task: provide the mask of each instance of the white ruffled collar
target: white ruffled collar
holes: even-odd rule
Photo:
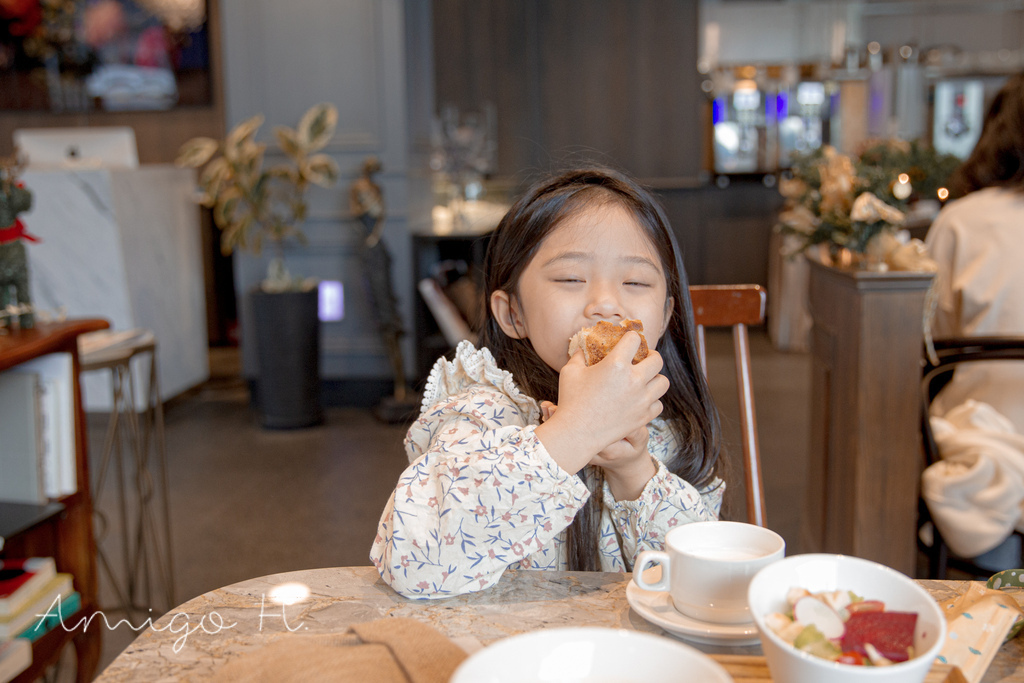
[[[421,412],[425,412],[433,405],[452,396],[463,392],[477,384],[488,384],[503,392],[517,407],[527,423],[539,422],[540,414],[539,402],[523,393],[516,385],[512,373],[499,368],[488,348],[476,349],[472,343],[464,340],[457,347],[453,360],[449,361],[444,358],[438,359],[429,375],[423,395]]]

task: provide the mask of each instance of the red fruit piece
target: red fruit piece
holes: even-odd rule
[[[852,665],[864,665],[867,658],[859,652],[851,651],[846,651],[836,661],[840,663]]]
[[[881,612],[867,611],[853,613],[845,624],[846,628],[842,641],[842,650],[859,652],[866,655],[865,643],[869,643],[875,647],[881,655],[894,662],[909,660],[909,649],[913,647],[917,614],[901,612]]]

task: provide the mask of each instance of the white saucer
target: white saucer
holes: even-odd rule
[[[627,602],[644,619],[675,635],[690,641],[704,644],[741,646],[761,644],[757,628],[754,622],[742,624],[717,624],[701,621],[682,614],[674,608],[669,593],[665,591],[649,591],[639,588],[630,578],[626,590]],[[656,567],[647,571],[660,571]]]

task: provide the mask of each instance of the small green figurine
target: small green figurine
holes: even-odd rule
[[[0,328],[7,326],[15,318],[23,329],[33,327],[33,316],[30,310],[29,282],[27,256],[23,240],[39,241],[27,233],[18,215],[30,209],[32,204],[32,194],[17,179],[25,164],[16,150],[12,156],[0,158]]]

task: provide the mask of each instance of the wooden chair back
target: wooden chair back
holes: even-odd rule
[[[696,327],[699,356],[706,377],[707,371],[705,327],[728,327],[732,330],[742,435],[748,521],[759,526],[767,526],[763,480],[760,459],[750,362],[750,354],[747,327],[763,323],[766,309],[766,291],[758,285],[704,285],[690,287],[692,305]]]

